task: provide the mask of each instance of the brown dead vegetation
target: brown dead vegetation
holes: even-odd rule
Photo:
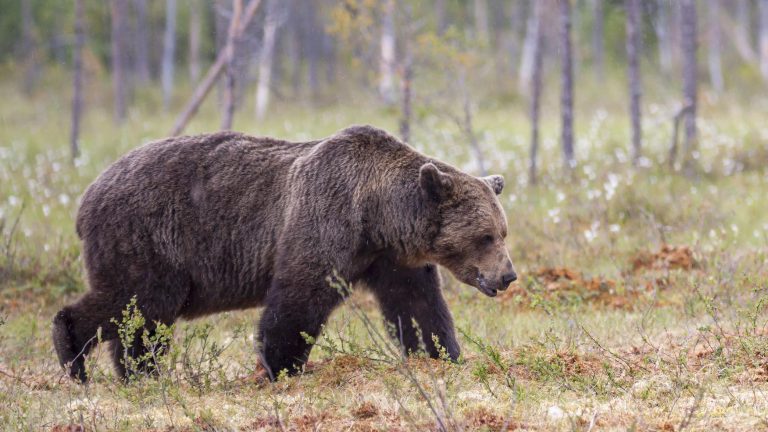
[[[699,263],[695,258],[692,249],[687,246],[676,246],[663,244],[659,251],[654,253],[646,251],[642,251],[636,254],[632,261],[632,273],[637,273],[650,270],[658,270],[667,271],[677,269],[688,271],[699,268]]]
[[[641,289],[632,289],[619,283],[613,279],[602,277],[587,277],[580,272],[566,267],[544,267],[534,272],[527,282],[513,284],[509,289],[499,295],[499,300],[503,302],[514,301],[523,306],[531,306],[533,298],[537,296],[548,301],[561,301],[574,300],[608,308],[628,310],[635,309],[644,291],[650,292],[657,288],[666,288],[669,284],[668,277],[655,277],[643,284]],[[651,275],[672,270],[692,271],[702,267],[690,246],[675,246],[664,244],[657,252],[641,251],[635,254],[631,261],[630,268],[623,274],[627,276],[647,273]]]
[[[531,430],[530,426],[520,424],[514,421],[509,417],[506,418],[493,412],[487,408],[483,407],[479,407],[474,409],[468,410],[464,413],[464,418],[463,425],[466,430],[477,430],[500,431],[511,431],[520,429]]]
[[[530,305],[532,296],[537,295],[547,300],[564,300],[573,299],[606,307],[621,309],[631,309],[634,305],[634,301],[638,296],[637,292],[624,290],[620,292],[617,288],[617,282],[603,277],[587,278],[581,273],[564,267],[554,268],[543,268],[534,273],[526,288],[516,283],[507,291],[502,293],[499,297],[501,301],[506,302],[511,300],[522,301],[522,305]]]

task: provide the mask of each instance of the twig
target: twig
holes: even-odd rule
[[[704,392],[704,387],[700,386],[697,394],[693,404],[689,409],[687,414],[676,430],[680,431],[684,430],[690,424],[693,416],[698,409],[703,398]]]

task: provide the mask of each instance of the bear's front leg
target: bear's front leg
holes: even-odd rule
[[[452,318],[442,294],[440,279],[436,266],[431,265],[415,268],[404,267],[387,259],[381,259],[370,268],[366,276],[365,281],[377,298],[384,316],[390,325],[391,335],[399,342],[406,353],[414,353],[425,349],[431,358],[438,358],[444,353],[453,361],[457,361],[460,355],[460,348],[455,336],[455,332]]]
[[[261,348],[261,362],[273,382],[284,369],[290,375],[300,373],[308,358],[312,347],[303,335],[304,333],[317,339],[321,328],[333,310],[342,300],[341,295],[325,284],[311,284],[304,282],[284,283],[274,284],[267,296],[265,308],[259,326],[258,338]]]

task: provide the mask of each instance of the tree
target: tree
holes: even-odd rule
[[[79,142],[81,115],[83,106],[82,83],[82,51],[84,43],[85,35],[83,19],[83,0],[75,0],[75,44],[73,50],[73,88],[72,111],[72,118],[70,140],[71,157],[73,161],[79,156],[80,152]]]
[[[126,17],[126,0],[111,0],[111,17],[112,75],[114,99],[114,115],[117,122],[121,123],[125,120],[126,114],[127,92],[126,55],[125,49],[126,45],[125,37],[126,37],[125,21]]]
[[[237,45],[237,30],[239,26],[240,17],[242,9],[242,0],[233,0],[232,14],[228,33],[228,37],[224,55],[226,64],[225,75],[224,106],[224,112],[221,125],[221,130],[227,130],[231,129],[235,108],[235,84],[236,79],[235,62],[235,48]]]
[[[31,94],[40,74],[40,66],[38,56],[37,37],[32,6],[32,0],[21,0],[22,36],[21,50],[25,65],[25,71],[23,85],[23,90],[27,95]]]
[[[165,28],[163,42],[163,51],[161,67],[161,81],[163,97],[163,109],[167,110],[170,104],[174,85],[174,79],[176,22],[176,0],[166,0],[166,15]]]
[[[540,103],[542,87],[542,69],[543,63],[544,41],[542,26],[542,10],[541,2],[535,2],[535,6],[532,15],[535,21],[534,26],[533,66],[532,79],[533,87],[530,102],[531,130],[530,156],[529,169],[529,183],[533,185],[537,183],[537,158],[539,146],[539,129]]]
[[[134,68],[136,77],[138,81],[144,83],[150,81],[149,52],[149,43],[147,19],[147,7],[146,0],[133,0],[133,4],[135,13],[135,21],[136,25],[134,38],[135,56]]]
[[[759,23],[760,27],[759,38],[760,62],[760,69],[764,80],[768,82],[768,0],[759,0]]]
[[[437,32],[438,35],[441,35],[447,30],[448,24],[446,5],[446,0],[435,0],[434,7],[434,13],[436,18]]]
[[[661,69],[664,74],[669,74],[672,67],[672,59],[671,38],[669,22],[670,8],[668,0],[657,0],[657,18],[654,26],[656,34],[658,47],[659,63]]]
[[[534,11],[539,2],[535,0],[531,0],[529,4],[530,11],[526,25],[526,30],[521,56],[520,65],[518,71],[518,88],[520,92],[527,93],[532,76],[534,67],[534,62],[537,26],[539,25],[536,15]]]
[[[736,24],[734,27],[734,44],[737,51],[742,59],[749,63],[755,63],[756,56],[751,39],[751,2],[747,0],[739,0],[734,3],[736,3]]]
[[[191,82],[197,82],[200,77],[200,70],[201,68],[200,61],[202,16],[200,0],[190,0],[189,3],[189,58],[189,74]]]
[[[379,83],[379,95],[386,104],[394,104],[395,98],[394,77],[396,65],[396,54],[395,25],[394,21],[395,5],[395,0],[385,0],[383,7],[382,24],[380,44]]]
[[[490,31],[489,27],[488,4],[488,0],[473,0],[473,12],[475,23],[475,30],[477,39],[481,44],[486,45],[490,42]]]
[[[713,89],[718,93],[722,93],[724,86],[721,61],[721,40],[720,17],[720,0],[708,0],[709,18],[708,41],[708,62],[710,79]]]
[[[604,19],[603,0],[592,0],[593,17],[592,36],[592,44],[594,64],[597,79],[601,82],[604,78]]]
[[[272,69],[276,39],[277,33],[281,25],[284,18],[284,10],[285,2],[278,0],[268,0],[264,26],[264,35],[262,41],[261,54],[259,60],[257,89],[256,92],[256,118],[260,120],[265,116],[269,101],[270,88],[272,76]]]
[[[640,105],[641,95],[641,90],[639,60],[639,54],[641,49],[640,24],[640,0],[625,0],[626,14],[626,48],[628,60],[628,76],[630,100],[630,112],[632,144],[633,164],[637,165],[641,155],[641,109]]]
[[[681,0],[681,47],[683,55],[683,87],[684,105],[688,111],[685,121],[685,156],[684,163],[688,174],[692,168],[692,152],[696,145],[697,137],[696,121],[697,101],[697,27],[696,0]]]
[[[558,0],[560,8],[560,32],[561,52],[562,56],[561,61],[561,141],[565,163],[568,168],[573,168],[575,165],[575,160],[573,139],[573,59],[571,35],[571,7],[570,0]]]

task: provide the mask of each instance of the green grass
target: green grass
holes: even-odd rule
[[[113,125],[108,85],[97,80],[89,86],[82,144],[83,156],[72,166],[68,154],[69,97],[66,91],[42,91],[28,99],[18,93],[16,82],[0,82],[0,305],[0,425],[7,430],[50,429],[57,425],[81,424],[91,430],[177,429],[182,430],[247,429],[406,430],[445,429],[678,430],[732,429],[751,430],[768,427],[768,314],[768,184],[765,110],[727,97],[702,97],[699,166],[694,179],[668,169],[665,160],[675,102],[651,96],[644,106],[646,166],[633,170],[628,161],[627,124],[618,83],[607,84],[604,98],[597,88],[580,89],[584,106],[577,114],[579,167],[565,175],[559,152],[556,95],[549,95],[544,107],[541,184],[527,185],[527,118],[524,104],[494,99],[476,104],[476,127],[493,172],[504,174],[507,184],[502,200],[509,218],[509,250],[523,278],[512,293],[492,300],[446,276],[445,294],[459,330],[465,360],[457,365],[417,358],[402,362],[377,335],[384,330],[373,300],[360,292],[334,314],[314,349],[308,373],[267,386],[250,380],[256,366],[252,337],[259,310],[223,314],[175,325],[172,353],[158,379],[145,378],[123,386],[113,375],[103,349],[90,358],[95,379],[86,387],[67,380],[58,366],[50,339],[50,322],[55,311],[85,290],[74,221],[79,196],[98,173],[127,150],[168,133],[177,111],[159,112],[156,91],[141,91],[124,125]],[[326,136],[352,123],[370,123],[395,132],[397,120],[395,112],[370,105],[362,95],[346,104],[327,100],[314,106],[279,100],[267,119],[256,123],[247,103],[235,119],[237,130],[298,140]],[[455,126],[439,112],[424,109],[415,127],[413,146],[473,173],[469,149]],[[606,282],[606,295],[621,299],[621,307],[600,303],[589,289],[555,290],[537,275],[538,269],[563,267]],[[632,263],[637,254],[657,252],[662,244],[688,246],[698,264],[693,270],[658,269],[633,273]],[[210,100],[187,132],[216,131],[220,118]],[[53,73],[44,89],[67,88]]]

